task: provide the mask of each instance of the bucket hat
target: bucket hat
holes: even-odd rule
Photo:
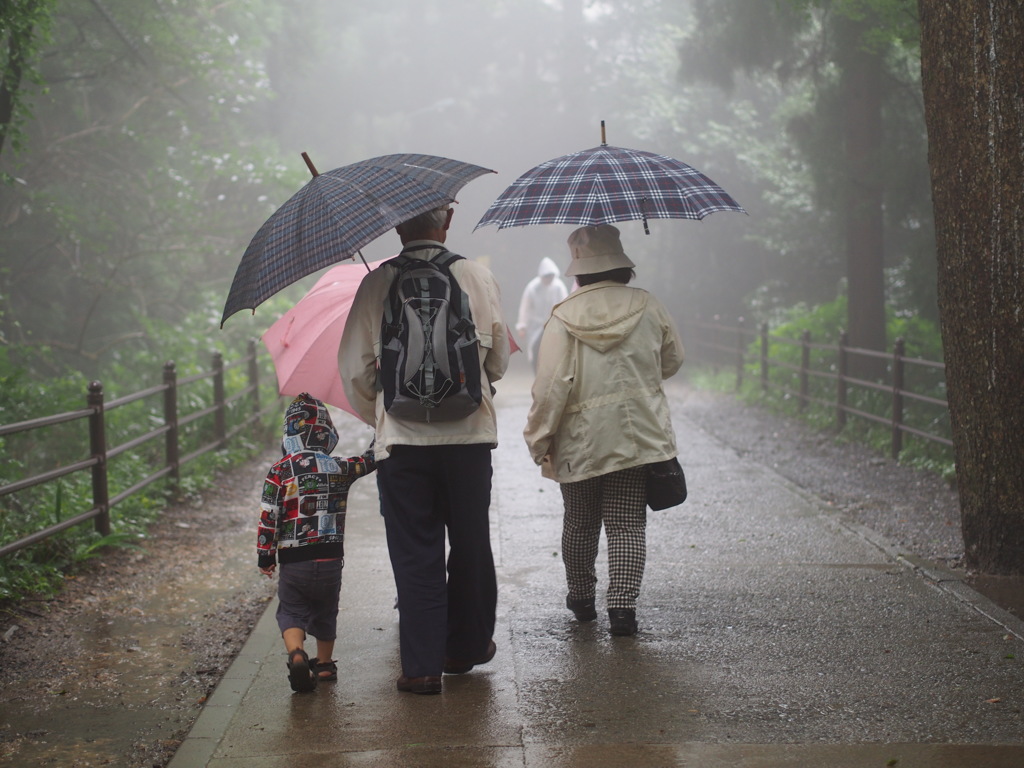
[[[594,274],[621,268],[632,268],[636,266],[623,251],[618,229],[610,224],[600,224],[578,228],[572,232],[567,241],[570,248],[572,259],[565,272],[567,276]]]

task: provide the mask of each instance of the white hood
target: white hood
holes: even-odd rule
[[[542,277],[549,274],[557,276],[560,275],[560,270],[556,263],[549,257],[544,257],[541,261],[538,270],[538,276]]]

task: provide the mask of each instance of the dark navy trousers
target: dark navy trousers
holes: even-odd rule
[[[468,661],[484,656],[494,633],[497,595],[496,577],[489,535],[489,509],[492,474],[490,445],[475,445],[391,446],[389,457],[378,464],[378,475],[388,546],[398,594],[400,619],[400,650],[403,674],[409,677],[441,676],[445,657]],[[445,552],[446,531],[449,551],[446,565]]]

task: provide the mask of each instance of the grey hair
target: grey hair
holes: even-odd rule
[[[420,214],[401,223],[399,226],[403,231],[409,234],[417,234],[429,230],[442,228],[447,220],[447,215],[450,208],[450,204],[446,204],[440,207]]]

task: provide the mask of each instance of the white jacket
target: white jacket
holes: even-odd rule
[[[495,410],[490,385],[502,378],[507,366],[510,352],[507,327],[501,313],[501,301],[498,286],[490,270],[478,263],[463,258],[451,264],[450,271],[469,299],[470,311],[480,342],[481,387],[483,398],[480,408],[468,417],[457,421],[424,423],[405,421],[391,417],[383,410],[383,393],[377,391],[377,361],[380,351],[380,334],[383,309],[395,270],[385,264],[366,275],[358,288],[344,329],[338,357],[338,365],[346,395],[361,419],[375,427],[375,455],[378,460],[387,459],[392,445],[487,444],[497,446]],[[430,241],[407,242],[406,247],[427,245],[436,246],[410,253],[415,258],[429,258],[442,251],[442,244]]]
[[[560,272],[554,261],[548,257],[544,257],[540,262],[537,275],[526,286],[521,297],[516,329],[532,338],[534,330],[540,330],[549,317],[553,306],[567,297],[568,291],[564,283],[559,276]],[[542,278],[547,275],[552,275],[553,279],[549,284],[545,285]]]
[[[555,307],[542,337],[531,408],[523,434],[534,461],[541,466],[543,475],[561,483],[577,481],[673,457],[677,452],[668,403],[660,383],[677,372],[683,361],[683,345],[671,317],[657,298],[644,290],[606,281],[583,287]]]

